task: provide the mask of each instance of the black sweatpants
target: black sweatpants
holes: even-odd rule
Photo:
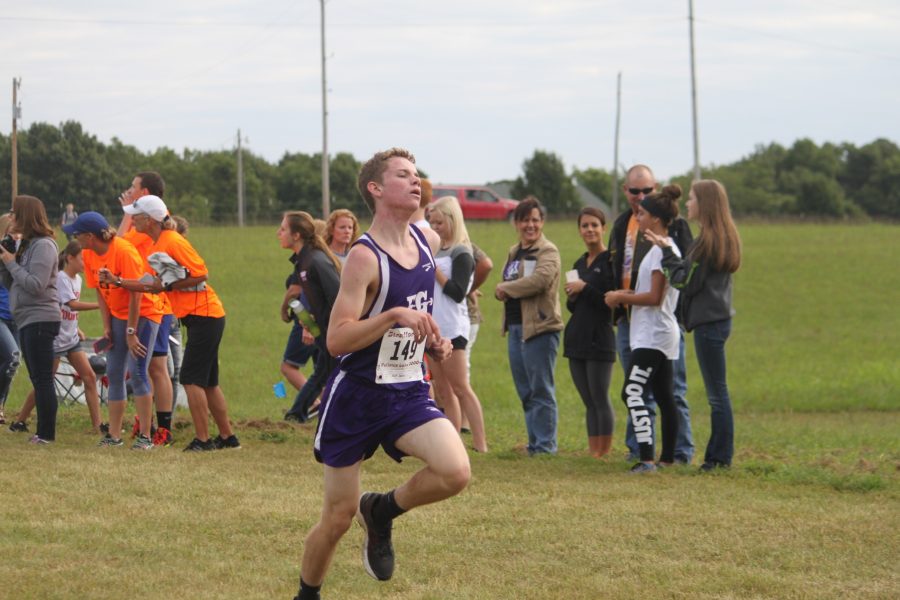
[[[678,432],[678,418],[673,395],[673,365],[660,350],[645,348],[639,348],[632,351],[630,364],[627,371],[628,375],[623,385],[622,398],[626,405],[639,447],[641,462],[654,461],[654,441],[653,424],[648,410],[645,405],[651,391],[658,405],[661,417],[662,439],[662,450],[659,460],[665,463],[674,462],[674,447]]]

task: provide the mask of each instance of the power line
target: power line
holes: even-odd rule
[[[803,45],[836,52],[855,54],[872,58],[876,58],[893,61],[900,61],[900,56],[869,51],[857,48],[826,44],[770,32],[759,29],[736,25],[722,21],[699,18],[695,17],[695,21],[704,24],[722,27],[734,30],[779,40],[799,45]]]

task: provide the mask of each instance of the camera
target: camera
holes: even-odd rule
[[[17,249],[16,246],[16,241],[11,235],[7,234],[0,239],[0,244],[6,251],[10,253],[15,254]]]

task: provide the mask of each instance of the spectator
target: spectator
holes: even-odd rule
[[[487,452],[486,434],[481,404],[469,383],[466,354],[470,325],[465,298],[473,283],[475,262],[461,210],[456,199],[448,196],[440,199],[430,207],[429,220],[432,230],[440,236],[441,247],[434,256],[436,268],[433,315],[443,336],[451,340],[453,351],[444,362],[433,361],[431,365],[432,380],[438,391],[445,413],[457,429],[461,428],[462,416],[465,415],[471,428],[474,448],[479,452]]]
[[[358,221],[354,213],[347,209],[335,209],[329,216],[326,226],[325,242],[342,264],[345,262],[351,245],[358,239],[360,234]]]
[[[556,453],[558,409],[555,396],[554,371],[560,335],[563,325],[559,303],[560,256],[557,247],[545,238],[542,232],[545,215],[544,208],[536,198],[529,196],[518,205],[514,213],[514,222],[520,241],[510,248],[500,283],[496,286],[495,297],[504,303],[503,333],[508,333],[508,354],[513,381],[523,406],[528,437],[527,451],[529,455]]]
[[[603,229],[606,223],[605,215],[597,208],[585,207],[578,216],[578,229],[588,251],[575,262],[573,277],[566,282],[567,306],[572,315],[565,328],[564,354],[569,360],[569,366],[573,381],[586,407],[586,422],[589,450],[593,457],[600,458],[610,452],[614,427],[614,413],[608,396],[615,356],[615,337],[612,326],[612,314],[604,301],[605,292],[615,289],[608,253],[603,242]]]
[[[631,355],[622,392],[639,448],[639,461],[632,468],[632,473],[648,473],[656,470],[658,466],[669,466],[675,463],[675,442],[678,432],[679,422],[673,396],[673,363],[679,356],[679,328],[675,315],[679,292],[669,285],[661,265],[662,253],[659,247],[651,244],[651,248],[642,258],[638,271],[634,290],[626,289],[608,292],[604,298],[611,309],[621,305],[632,305],[630,336]],[[639,230],[664,237],[671,246],[675,244],[667,235],[668,228],[679,212],[677,201],[681,194],[680,186],[670,185],[663,188],[661,192],[648,194],[639,202],[637,220]],[[654,424],[646,407],[651,389],[662,414],[662,449],[658,464],[654,466]]]
[[[225,327],[225,313],[221,300],[208,282],[209,272],[202,258],[185,238],[172,229],[167,229],[164,223],[170,219],[165,203],[157,196],[147,195],[124,207],[125,212],[133,216],[136,231],[149,235],[154,242],[150,254],[160,254],[160,263],[153,269],[156,275],[152,283],[146,284],[136,281],[124,282],[129,285],[141,285],[149,292],[165,291],[172,305],[174,314],[187,329],[187,343],[184,350],[180,379],[186,393],[196,435],[184,451],[208,451],[220,449],[240,449],[240,441],[233,432],[228,416],[226,399],[219,383],[218,353]],[[215,439],[210,437],[208,417],[211,413],[219,432]]]
[[[731,403],[727,385],[725,346],[731,330],[731,322],[734,311],[732,307],[732,274],[739,269],[741,261],[741,240],[732,218],[726,190],[722,184],[714,180],[704,180],[693,183],[686,206],[689,219],[699,222],[701,232],[684,259],[679,258],[666,238],[649,234],[648,239],[663,249],[662,265],[673,285],[681,290],[683,318],[687,331],[693,331],[696,356],[703,377],[710,409],[711,431],[701,470],[706,471],[730,467],[733,456],[734,427]]]
[[[11,385],[19,366],[21,357],[18,342],[18,331],[9,305],[9,290],[4,286],[0,284],[0,425],[6,424],[5,407]],[[8,234],[12,218],[10,213],[0,216],[0,239]],[[25,424],[14,421],[10,428],[13,431],[27,431]]]
[[[162,301],[153,293],[146,294],[139,290],[139,286],[125,287],[122,283],[127,280],[137,280],[144,275],[144,264],[135,246],[119,236],[101,214],[91,211],[83,213],[66,231],[73,234],[83,249],[87,287],[96,289],[104,330],[104,337],[110,343],[107,361],[107,374],[109,381],[108,409],[110,430],[99,442],[100,447],[118,447],[124,445],[120,436],[127,400],[126,373],[130,378],[138,421],[138,433],[132,446],[132,450],[150,450],[153,446],[151,430],[153,394],[149,373],[151,354],[164,312]]]
[[[76,212],[72,203],[67,203],[65,209],[61,217],[60,223],[62,228],[73,223],[78,218],[78,213]],[[74,237],[66,233],[67,241],[71,242]]]
[[[308,304],[308,310],[315,322],[304,326],[304,336],[313,337],[318,353],[313,373],[299,391],[292,406],[285,415],[285,419],[290,421],[307,422],[311,416],[310,411],[337,363],[325,346],[331,310],[339,289],[341,263],[329,249],[324,240],[316,231],[314,219],[308,213],[301,211],[292,211],[285,214],[278,233],[282,246],[294,250],[291,260],[295,265],[294,280],[301,288]]]
[[[23,195],[14,197],[10,232],[22,236],[14,252],[0,244],[0,281],[9,291],[10,304],[19,334],[19,342],[32,385],[36,393],[37,421],[36,434],[29,439],[33,444],[46,444],[55,441],[57,404],[54,382],[53,361],[53,341],[59,331],[61,318],[57,294],[58,250],[44,205],[37,197]]]
[[[99,309],[98,303],[80,301],[82,282],[80,273],[84,272],[84,266],[81,245],[76,241],[71,241],[59,255],[59,266],[57,283],[61,313],[61,323],[60,330],[54,341],[54,357],[53,372],[57,373],[61,359],[64,355],[80,380],[83,388],[85,402],[88,407],[94,433],[100,434],[102,426],[96,375],[81,344],[85,337],[78,324],[78,314],[83,311]],[[35,391],[31,389],[16,421],[26,422],[35,404]]]
[[[644,255],[651,247],[650,242],[645,239],[636,219],[639,205],[645,196],[657,190],[657,183],[651,169],[645,165],[639,164],[631,167],[626,174],[623,190],[631,208],[618,216],[612,228],[609,246],[616,286],[621,289],[634,289],[638,268]],[[694,450],[689,407],[686,397],[687,389],[683,334],[679,330],[679,355],[674,365],[674,395],[679,421],[679,431],[675,449],[675,461],[686,464],[691,462]],[[621,307],[613,313],[617,331],[617,351],[624,370],[630,363],[630,323],[628,309]],[[692,240],[691,228],[683,218],[676,217],[669,227],[668,234],[679,248],[681,255],[685,254]],[[626,426],[625,439],[630,459],[637,460],[639,446],[634,435],[630,420]],[[649,420],[655,420],[655,404],[652,393],[646,404]]]

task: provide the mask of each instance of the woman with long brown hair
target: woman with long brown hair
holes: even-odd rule
[[[330,315],[340,284],[341,263],[316,231],[314,219],[308,213],[301,211],[285,212],[277,234],[283,248],[294,250],[290,260],[296,265],[292,281],[299,287],[308,306],[304,305],[315,321],[312,332],[307,325],[306,330],[315,338],[318,354],[313,373],[297,394],[292,406],[285,415],[285,419],[290,421],[305,422],[311,417],[310,410],[338,362],[329,353],[325,343]]]
[[[57,296],[56,281],[58,269],[58,247],[42,201],[34,196],[21,195],[15,197],[13,204],[11,232],[22,236],[14,253],[0,244],[0,282],[9,289],[10,305],[19,333],[20,346],[36,396],[37,416],[36,434],[29,441],[36,444],[46,444],[55,440],[57,401],[54,384],[53,363],[54,359],[53,342],[59,331],[61,318]]]
[[[586,207],[581,210],[577,220],[579,233],[587,250],[574,264],[572,270],[566,273],[567,307],[572,314],[566,326],[563,345],[564,355],[569,361],[569,370],[586,410],[585,420],[590,454],[597,459],[610,453],[615,419],[609,396],[609,389],[615,357],[615,336],[612,326],[612,313],[604,301],[604,294],[614,288],[614,278],[610,262],[610,255],[603,242],[603,235],[607,217],[596,207]]]
[[[688,219],[699,222],[700,232],[684,259],[676,255],[664,237],[648,235],[649,239],[663,250],[662,264],[672,285],[681,290],[683,321],[687,331],[693,331],[696,354],[711,410],[711,433],[701,470],[706,471],[729,467],[732,461],[734,429],[732,408],[727,386],[725,344],[730,334],[732,315],[732,274],[739,269],[741,262],[741,240],[732,218],[726,190],[722,184],[714,180],[701,180],[693,184],[686,204]]]

